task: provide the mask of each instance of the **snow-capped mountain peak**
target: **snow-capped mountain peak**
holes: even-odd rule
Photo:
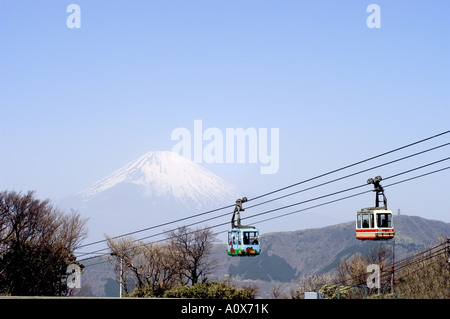
[[[144,155],[77,194],[85,200],[90,200],[100,196],[109,190],[119,187],[126,187],[123,185],[135,186],[136,191],[144,198],[154,197],[173,198],[187,205],[189,201],[194,203],[196,207],[200,208],[204,206],[207,201],[210,205],[214,206],[216,202],[228,202],[233,203],[235,199],[241,196],[235,187],[201,166],[183,157],[176,153],[167,151],[157,151],[155,152],[149,152]]]

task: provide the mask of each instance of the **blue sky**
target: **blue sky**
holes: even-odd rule
[[[251,0],[83,1],[2,1],[0,5],[0,189],[35,190],[38,197],[56,200],[81,190],[150,150],[171,150],[175,142],[171,140],[171,132],[181,126],[193,131],[194,120],[201,120],[204,128],[279,128],[279,171],[274,175],[260,175],[259,164],[205,164],[215,173],[252,194],[261,194],[447,130],[450,117],[450,26],[448,1],[300,1]],[[392,188],[392,209],[401,208],[403,213],[450,222],[449,201],[445,191],[449,170],[424,179]],[[445,157],[449,152],[445,149],[393,168],[370,173],[386,176]],[[372,195],[331,207],[342,220],[351,220],[355,210],[368,201],[374,201]],[[381,8],[381,28],[368,29],[366,7],[374,2]],[[81,7],[81,28],[68,29],[66,7],[73,3]],[[363,175],[329,191],[356,185],[372,176]],[[447,142],[449,137],[443,137],[433,145]],[[420,200],[417,204],[417,188],[420,184]]]

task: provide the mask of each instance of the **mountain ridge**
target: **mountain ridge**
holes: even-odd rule
[[[211,258],[217,261],[217,267],[207,279],[214,280],[230,280],[238,286],[253,285],[258,286],[260,298],[271,298],[273,289],[282,287],[288,295],[300,276],[324,273],[335,270],[341,259],[347,259],[356,253],[368,254],[370,250],[380,245],[389,245],[389,250],[393,243],[393,240],[377,242],[356,240],[355,235],[355,221],[351,221],[325,227],[261,234],[260,239],[262,252],[260,256],[254,257],[229,257],[226,253],[226,244],[217,244],[212,254]],[[400,215],[394,217],[394,226],[396,230],[395,245],[395,259],[399,260],[416,252],[435,244],[439,236],[450,237],[450,223],[427,219],[417,216]],[[95,269],[98,259],[93,258],[86,261],[85,275],[86,279],[100,297],[110,293],[114,295],[118,290],[118,284],[113,282],[115,277],[112,264],[107,263],[108,267],[103,264],[101,271]],[[115,288],[105,291],[105,286]]]

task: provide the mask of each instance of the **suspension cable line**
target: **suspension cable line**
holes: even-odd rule
[[[272,194],[295,186],[317,179],[337,172],[366,162],[401,150],[421,143],[435,138],[446,134],[450,133],[450,130],[443,132],[432,136],[406,145],[368,158],[342,167],[325,173],[319,175],[297,183],[292,184],[287,186],[258,196],[248,200],[255,200]]]
[[[244,219],[248,219],[263,215],[284,209],[331,196],[359,188],[366,185],[364,184],[328,194],[320,196],[300,202],[269,210],[243,218]],[[264,222],[294,214],[314,208],[326,205],[364,194],[373,191],[371,190],[361,192],[357,193],[312,206],[269,218],[257,222],[254,224]],[[450,166],[419,175],[413,177],[389,184],[384,186],[385,188],[433,174],[449,169],[450,169]],[[450,159],[448,156],[447,158],[424,165],[384,178],[386,179],[396,177],[441,162]],[[167,230],[166,232],[162,232],[148,236],[136,240],[134,241],[139,241],[168,233]],[[82,256],[90,254],[97,254],[108,249],[109,248],[104,248],[92,252],[83,254]],[[225,222],[213,226],[205,227],[205,229],[210,229],[226,225],[229,223]],[[186,225],[188,227],[205,222],[205,220]],[[217,218],[217,217],[208,218],[208,221]],[[168,240],[169,238],[156,241],[157,242]]]
[[[398,162],[407,159],[450,145],[450,142],[449,142],[409,155],[381,164],[338,178],[313,186],[287,194],[246,207],[247,209],[265,204],[312,189],[326,185],[378,168]],[[247,200],[249,201],[258,199],[275,193],[322,177],[357,165],[371,160],[406,148],[445,134],[450,133],[450,130],[447,131],[395,149],[369,158],[343,167],[302,181],[252,198]],[[226,206],[200,213],[163,223],[149,227],[130,232],[112,237],[112,239],[128,236],[165,226],[215,212],[234,207],[233,205]],[[107,241],[104,239],[78,246],[78,248],[82,248],[105,242]],[[207,219],[207,221],[213,219],[225,216],[227,213]]]

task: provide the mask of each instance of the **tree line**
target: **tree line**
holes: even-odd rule
[[[124,295],[135,297],[221,298],[229,298],[250,299],[255,297],[256,291],[253,287],[238,289],[227,283],[221,282],[209,282],[208,277],[218,264],[211,256],[212,250],[216,237],[209,228],[190,229],[185,225],[167,233],[165,242],[155,243],[138,241],[131,237],[113,239],[107,236],[107,241],[115,267],[115,271],[117,275],[117,281],[123,285]]]
[[[249,286],[239,289],[225,283],[208,282],[208,276],[214,270],[216,263],[210,256],[215,237],[209,228],[192,230],[186,227],[181,227],[168,233],[165,243],[144,243],[130,238],[108,239],[108,244],[115,257],[116,273],[120,275],[119,281],[125,284],[125,294],[136,297],[174,297],[197,298],[254,298],[258,292],[255,287]],[[385,245],[374,247],[365,255],[358,253],[342,259],[333,270],[325,274],[318,274],[303,276],[298,279],[297,287],[290,292],[290,296],[283,295],[274,287],[273,298],[303,298],[306,291],[319,291],[324,298],[358,299],[363,298],[417,298],[450,299],[450,241],[446,238],[438,238],[440,254],[427,254],[420,260],[397,267],[395,263],[392,248]],[[380,277],[379,287],[370,287],[368,283],[370,274],[368,270],[368,265],[378,265]]]
[[[52,205],[49,200],[37,200],[33,191],[24,194],[13,191],[1,191],[0,196],[0,295],[26,295],[67,296],[72,292],[67,281],[69,277],[68,266],[75,264],[82,269],[83,265],[77,261],[74,252],[87,235],[86,221],[75,211],[67,213]],[[231,284],[223,282],[209,282],[209,277],[217,265],[211,254],[216,237],[209,228],[198,228],[194,230],[184,226],[168,232],[164,242],[144,242],[127,237],[113,239],[107,236],[107,243],[110,250],[110,259],[114,264],[117,280],[123,285],[124,295],[136,297],[227,298],[255,298],[257,291],[254,287],[235,288]],[[395,272],[395,286],[391,286],[393,257],[389,249],[383,245],[371,250],[367,256],[357,254],[341,260],[333,272],[299,277],[297,288],[287,297],[274,289],[273,298],[303,298],[306,291],[319,291],[327,298],[352,298],[379,297],[379,290],[363,290],[367,280],[367,266],[371,264],[379,265],[382,274],[381,281],[384,297],[425,298],[450,299],[450,244],[448,238],[440,238],[441,242],[447,241],[441,253],[424,258]]]
[[[68,279],[70,275],[67,268],[74,263],[83,269],[84,265],[77,261],[74,252],[87,235],[86,219],[82,219],[78,213],[74,211],[67,213],[52,205],[49,200],[40,200],[35,197],[35,192],[31,191],[24,194],[14,191],[1,191],[0,196],[0,295],[25,296],[37,295],[44,296],[68,296],[74,291],[69,288]],[[210,294],[220,297],[228,296],[243,298],[254,298],[254,292],[236,289],[224,283],[207,283],[209,275],[215,266],[215,261],[209,258],[215,237],[209,229],[190,230],[186,227],[181,227],[168,233],[169,240],[168,244],[146,243],[138,242],[130,238],[114,239],[107,237],[107,242],[111,252],[111,257],[117,261],[115,268],[126,295],[135,296],[161,296],[165,294],[173,297],[202,296]]]
[[[1,191],[0,196],[0,295],[23,296],[67,296],[73,293],[68,281],[70,277],[69,266],[76,264],[81,270],[85,267],[76,258],[74,252],[87,235],[86,219],[81,218],[77,212],[73,211],[67,213],[52,205],[50,200],[40,200],[35,197],[35,192],[31,191],[24,194],[14,191]],[[112,239],[106,235],[111,257],[114,262],[118,281],[122,283],[125,295],[139,297],[149,297],[158,296],[202,298],[206,296],[214,296],[218,298],[253,298],[256,292],[251,289],[237,289],[225,283],[216,283],[208,282],[208,276],[217,264],[210,256],[215,237],[208,228],[192,230],[186,227],[181,227],[168,233],[168,243],[145,243],[129,238]]]

